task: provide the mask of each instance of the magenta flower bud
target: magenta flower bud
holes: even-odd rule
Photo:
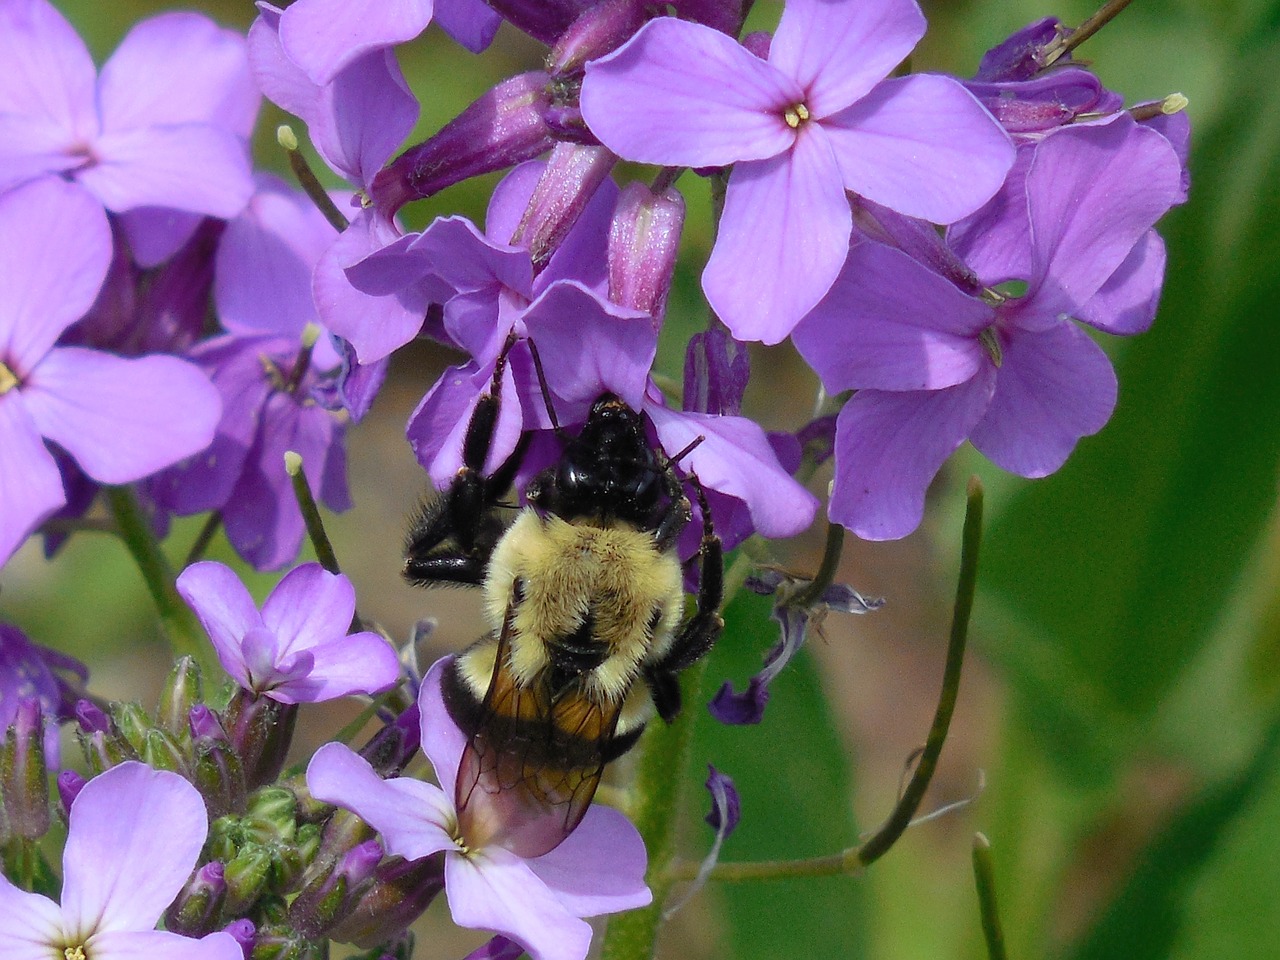
[[[165,928],[188,937],[202,937],[216,929],[227,891],[223,863],[215,861],[199,867],[165,913]]]
[[[227,738],[216,713],[204,704],[196,704],[190,708],[188,715],[188,724],[190,732],[193,738],[214,740],[226,742]]]
[[[742,38],[741,43],[744,48],[760,59],[767,60],[770,52],[772,36],[769,32],[758,31],[749,34]]]
[[[540,269],[558,248],[618,159],[605,148],[561,143],[555,147],[531,196],[522,219],[510,241],[512,245],[526,247],[536,270]]]
[[[55,780],[64,816],[69,816],[71,805],[87,782],[85,778],[74,770],[67,769],[60,772]]]
[[[633,182],[623,189],[619,197],[611,227],[608,252],[609,299],[619,305],[646,312],[659,321],[663,315],[675,265],[685,212],[683,197],[672,187],[657,195],[643,184]]]
[[[366,887],[383,856],[383,848],[375,838],[355,846],[339,859],[328,864],[329,869],[317,876],[304,887],[290,906],[289,918],[296,930],[304,936],[314,938],[321,936],[347,914]]]
[[[374,177],[370,192],[377,210],[389,220],[407,201],[429,197],[450,185],[478,175],[499,170],[540,155],[554,145],[554,138],[542,115],[552,105],[547,75],[540,70],[509,77],[476,100],[430,139],[407,150]]]
[[[605,55],[618,47],[639,29],[647,19],[645,0],[604,0],[588,9],[563,32],[549,53],[546,62],[548,71],[554,78],[581,73],[587,61]]]
[[[411,759],[417,754],[420,744],[420,713],[416,702],[399,714],[394,720],[383,727],[359,752],[382,777],[398,776]]]
[[[987,51],[982,58],[975,79],[990,82],[1022,81],[1029,79],[1043,69],[1045,49],[1050,43],[1072,32],[1055,17],[1048,17],[1031,23],[1017,31],[1001,43]]]
[[[223,930],[231,936],[240,945],[246,960],[250,958],[256,942],[256,927],[254,923],[246,918],[242,918],[227,925]]]
[[[170,673],[163,688],[156,714],[157,725],[173,737],[185,740],[190,734],[190,713],[201,698],[201,677],[199,668],[192,657],[186,656],[179,659]]]
[[[275,780],[281,770],[292,739],[298,708],[296,703],[285,704],[268,696],[259,696],[240,688],[233,697],[224,714],[224,724],[231,743],[242,764],[247,787],[252,789]]]
[[[91,701],[82,698],[75,704],[74,713],[82,731],[88,734],[109,732],[111,728],[110,720],[104,711]]]
[[[1010,134],[1024,134],[1045,132],[1067,124],[1084,114],[1111,113],[1123,108],[1123,99],[1116,94],[1106,90],[1096,76],[1082,68],[1071,67],[1054,70],[1021,82],[998,82],[962,81],[967,89],[982,103]]]
[[[580,19],[584,12],[596,4],[599,0],[485,0],[488,4],[513,26],[547,45],[554,45],[561,35]]]
[[[330,938],[336,941],[353,943],[368,950],[397,934],[415,920],[444,888],[444,853],[436,853],[420,859],[408,861],[397,859],[386,862],[378,869],[373,883],[359,899],[345,918],[331,929]]]
[[[4,745],[0,750],[0,800],[3,804],[9,834],[32,840],[40,839],[50,826],[49,796],[44,746],[44,719],[39,700],[25,698],[18,704],[14,720],[6,732]]]

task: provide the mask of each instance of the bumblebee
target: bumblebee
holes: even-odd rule
[[[674,544],[693,513],[675,464],[688,450],[670,460],[647,440],[641,415],[612,393],[597,398],[577,436],[566,436],[560,461],[532,479],[524,491],[527,504],[508,525],[500,499],[511,486],[529,444],[526,432],[510,457],[489,477],[482,474],[498,417],[505,350],[488,393],[479,400],[464,435],[463,466],[448,489],[422,511],[408,533],[404,574],[414,585],[469,584],[482,586],[488,633],[451,661],[442,681],[445,706],[468,739],[458,774],[455,800],[465,837],[500,844],[527,858],[547,853],[572,832],[587,811],[606,764],[633,747],[653,712],[669,723],[680,711],[679,673],[707,654],[722,629],[723,558],[701,487],[692,477],[703,519],[700,583],[695,610],[686,618],[682,568]],[[542,392],[553,425],[557,420],[544,382]]]

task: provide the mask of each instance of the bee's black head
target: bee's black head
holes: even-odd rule
[[[604,394],[595,402],[579,435],[569,442],[558,465],[526,491],[531,501],[567,519],[582,517],[617,518],[642,526],[651,520],[663,495],[663,465],[647,438],[642,417],[614,394]]]

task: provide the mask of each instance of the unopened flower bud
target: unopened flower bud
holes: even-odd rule
[[[142,756],[145,747],[146,735],[153,725],[142,706],[134,701],[125,703],[112,703],[110,715],[116,729],[137,756]]]
[[[554,77],[581,73],[587,61],[601,57],[615,49],[632,36],[647,20],[646,0],[602,0],[584,11],[560,36],[549,53],[546,61],[548,73]]]
[[[322,947],[318,944],[308,940],[284,924],[266,924],[258,928],[251,956],[253,960],[320,960],[325,954]]]
[[[560,245],[617,161],[617,157],[603,147],[562,143],[555,147],[531,196],[521,221],[510,243],[528,248],[536,270],[545,264]]]
[[[362,948],[369,949],[400,933],[422,913],[444,886],[444,853],[438,853],[418,860],[408,861],[396,859],[384,862],[376,872],[374,881],[345,918],[330,931],[330,938],[340,942],[353,943]]]
[[[223,910],[232,915],[245,912],[266,888],[272,874],[273,858],[268,849],[255,845],[247,846],[225,865],[224,874],[227,892]]]
[[[56,779],[56,783],[64,817],[69,817],[69,812],[72,804],[87,780],[74,770],[66,769],[60,772]]]
[[[227,889],[222,862],[213,861],[199,868],[164,914],[166,929],[190,937],[201,937],[216,930]]]
[[[678,191],[669,189],[656,194],[645,185],[633,182],[623,189],[619,197],[611,228],[608,250],[609,298],[617,304],[646,312],[657,319],[662,317],[671,283],[685,214],[684,201]]]
[[[110,720],[104,711],[91,701],[82,699],[76,703],[74,710],[75,717],[82,731],[86,733],[103,732],[108,732],[111,727]]]
[[[477,99],[427,141],[408,149],[374,177],[370,193],[380,213],[389,219],[408,201],[429,197],[448,186],[474,176],[499,170],[538,156],[554,145],[554,138],[542,115],[551,104],[547,75],[540,70],[508,78]]]
[[[215,818],[242,809],[247,791],[242,764],[227,741],[208,737],[197,737],[193,742],[193,782],[204,798],[211,817]]]
[[[265,696],[260,697],[240,688],[233,697],[225,712],[223,724],[243,766],[246,783],[250,789],[274,781],[282,769],[291,741],[297,714],[297,704],[285,704]]]
[[[250,799],[245,817],[261,820],[270,824],[278,836],[292,837],[296,829],[297,800],[289,790],[278,787],[265,787],[256,791]]]
[[[9,835],[34,840],[44,836],[50,825],[49,796],[44,747],[44,719],[39,700],[25,699],[19,702],[14,719],[6,732],[4,745],[0,750],[0,798],[3,802]]]
[[[336,860],[329,860],[303,888],[290,906],[289,917],[295,928],[306,937],[318,937],[326,932],[348,912],[350,907],[361,894],[383,856],[383,848],[375,838],[358,845]]]
[[[256,941],[256,925],[245,917],[227,925],[223,930],[231,936],[240,946],[246,960],[251,957]]]
[[[583,11],[599,0],[486,0],[504,19],[523,32],[547,45],[552,45],[582,15]]]
[[[380,777],[385,778],[399,775],[418,751],[420,743],[420,715],[418,705],[414,703],[399,714],[392,722],[385,725],[358,753],[367,760]]]
[[[141,758],[149,765],[156,769],[167,770],[185,774],[187,767],[187,760],[183,750],[172,735],[162,729],[151,729],[146,732]]]
[[[179,659],[167,678],[156,713],[156,723],[172,736],[184,741],[191,735],[190,722],[190,711],[199,704],[201,696],[201,677],[199,667],[192,657],[186,656]]]

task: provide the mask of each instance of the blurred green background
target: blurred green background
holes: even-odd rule
[[[999,899],[1011,958],[1273,958],[1280,937],[1280,529],[1275,515],[1280,422],[1280,4],[1270,0],[1139,0],[1082,49],[1106,84],[1136,103],[1179,90],[1189,97],[1193,127],[1192,200],[1162,223],[1170,254],[1165,298],[1152,333],[1108,344],[1122,387],[1115,419],[1055,476],[1035,483],[1005,477],[970,452],[962,453],[935,486],[924,527],[901,543],[849,545],[841,577],[890,602],[872,617],[829,619],[807,655],[778,685],[761,727],[726,730],[700,717],[691,780],[702,781],[707,761],[736,777],[742,793],[744,823],[723,851],[729,861],[833,852],[879,821],[892,806],[903,765],[925,736],[940,680],[966,475],[976,471],[988,485],[988,523],[969,662],[952,734],[925,810],[984,791],[970,807],[909,831],[896,849],[862,877],[710,887],[671,920],[659,953],[669,958],[830,956],[895,960],[984,956],[968,856],[974,830],[992,838]],[[401,437],[406,415],[451,356],[418,349],[400,356],[373,416],[350,435],[354,510],[330,528],[340,557],[356,582],[363,611],[401,638],[420,615],[440,619],[432,644],[441,652],[468,643],[477,621],[473,596],[414,593],[397,581],[400,528],[426,484]],[[83,657],[103,695],[153,701],[166,665],[140,581],[116,543],[82,536],[50,565],[29,545],[6,570],[3,615],[41,642]],[[931,30],[914,57],[914,68],[971,74],[982,51],[1024,23],[1051,13],[1074,25],[1093,11],[1088,0],[940,0],[925,4]],[[541,49],[506,29],[492,52],[471,58],[432,31],[401,53],[411,85],[423,100],[420,140],[498,78],[537,65]],[[815,381],[791,355],[758,352],[747,407],[771,428],[795,427],[810,406]],[[685,267],[678,279],[661,360],[677,375],[680,342],[700,322],[696,277],[709,245],[705,188],[685,177],[691,202]],[[745,681],[772,640],[766,606],[742,599],[710,664],[708,686]],[[59,1],[101,61],[134,20],[163,8],[158,3]],[[413,216],[459,211],[480,217],[492,179],[448,190]],[[691,857],[707,847],[703,797],[692,790],[686,843]],[[246,27],[254,13],[247,1],[198,4],[226,25]],[[327,737],[346,715],[304,714],[302,749]],[[787,563],[813,569],[817,539],[778,548]],[[258,162],[281,169],[270,135],[280,116],[265,114]],[[771,26],[780,6],[760,0],[752,25]],[[454,940],[422,944],[420,956],[454,956]],[[177,558],[196,533],[189,524],[174,535]],[[460,938],[457,956],[481,939]],[[439,903],[428,920],[444,929]]]

